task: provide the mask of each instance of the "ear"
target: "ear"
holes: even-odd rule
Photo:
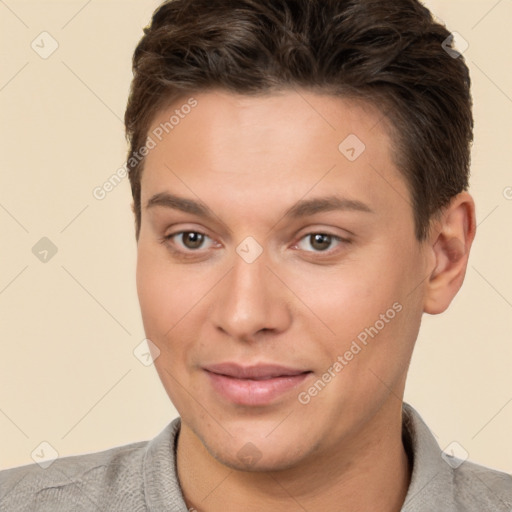
[[[475,206],[472,198],[468,192],[461,192],[451,200],[450,204],[444,208],[439,219],[435,221],[431,236],[428,243],[428,248],[435,264],[426,284],[424,303],[424,312],[431,314],[439,314],[446,310],[462,285],[465,275],[471,246],[475,236],[476,229]]]

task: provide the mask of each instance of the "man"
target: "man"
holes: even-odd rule
[[[386,2],[371,0],[174,0],[159,7],[134,54],[134,78],[125,118],[130,150],[128,157],[138,253],[137,286],[145,331],[160,379],[180,415],[153,440],[55,461],[46,471],[31,465],[1,472],[2,510],[301,511],[512,511],[512,477],[444,454],[414,408],[402,402],[407,370],[423,313],[438,314],[445,311],[462,284],[475,231],[475,206],[468,192],[469,154],[473,126],[468,68],[450,46],[450,35],[417,0]]]

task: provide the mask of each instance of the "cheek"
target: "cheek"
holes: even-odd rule
[[[186,353],[193,344],[192,340],[197,339],[198,330],[204,323],[206,301],[202,300],[206,296],[209,286],[208,280],[199,278],[180,265],[174,265],[169,262],[164,251],[147,248],[140,246],[138,252],[136,275],[137,290],[144,327],[146,336],[158,346],[161,351],[160,363],[171,362],[178,360],[178,352]]]
[[[136,277],[137,291],[143,320],[146,327],[152,327],[162,318],[162,314],[166,307],[166,299],[168,296],[168,290],[166,290],[166,281],[163,276],[155,259],[151,258],[149,254],[139,248],[137,262]]]
[[[327,368],[346,354],[347,365],[342,374],[351,381],[361,381],[365,387],[369,385],[369,367],[383,377],[395,378],[392,372],[398,372],[408,358],[412,339],[419,326],[419,318],[416,305],[412,305],[409,297],[411,276],[414,275],[412,262],[399,259],[394,248],[381,246],[373,248],[360,257],[334,269],[318,269],[314,275],[310,274],[309,282],[304,282],[304,273],[293,276],[298,296],[304,299],[309,311],[304,310],[312,321],[304,323],[304,328],[322,351],[322,362]],[[338,379],[338,387],[342,379]]]
[[[394,280],[389,273],[384,274],[382,268],[378,268],[376,263],[362,260],[332,269],[319,269],[313,273],[310,268],[308,273],[304,272],[291,277],[291,286],[304,303],[315,318],[314,323],[331,338],[338,341],[347,340],[378,319],[380,313],[384,313],[398,298],[398,294]],[[308,280],[304,280],[304,275],[309,275]]]
[[[180,343],[176,343],[176,338],[186,322],[180,321],[186,313],[187,301],[179,277],[174,275],[173,267],[164,261],[161,255],[143,247],[139,247],[138,253],[136,275],[137,290],[145,333],[146,337],[156,346],[159,352],[154,361],[154,365],[163,385],[171,400],[176,406],[180,405],[179,382],[185,382],[186,378],[182,371],[185,366],[183,362],[187,344],[181,338]]]
[[[160,338],[178,321],[184,301],[184,290],[171,266],[164,262],[162,256],[155,251],[139,245],[137,258],[136,279],[137,290],[143,322],[148,337]]]

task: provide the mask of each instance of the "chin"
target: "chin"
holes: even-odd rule
[[[228,440],[210,439],[202,437],[201,442],[212,457],[222,464],[234,470],[248,472],[269,472],[286,470],[301,465],[308,453],[314,449],[308,450],[306,446],[294,441],[292,436],[281,436],[277,439],[272,440],[258,437],[249,438],[245,436],[241,437],[235,436]],[[303,434],[301,440],[303,444],[305,440]]]
[[[258,473],[259,472],[276,472],[290,469],[300,464],[301,460],[300,456],[293,456],[288,453],[262,454],[260,459],[249,460],[239,457],[239,453],[209,452],[219,462],[225,466],[237,471]]]

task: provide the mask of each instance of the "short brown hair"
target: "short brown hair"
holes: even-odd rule
[[[390,122],[396,164],[409,186],[414,214],[416,238],[421,241],[427,237],[431,217],[450,202],[451,198],[468,187],[473,122],[469,72],[462,56],[446,51],[454,37],[418,0],[169,0],[156,10],[133,54],[133,78],[125,118],[126,134],[130,144],[127,164],[133,197],[137,240],[139,236],[141,219],[140,186],[144,160],[132,158],[146,142],[151,123],[159,109],[182,95],[215,89],[250,95],[270,93],[275,90],[298,87],[322,91],[336,96],[362,98],[378,107]]]

